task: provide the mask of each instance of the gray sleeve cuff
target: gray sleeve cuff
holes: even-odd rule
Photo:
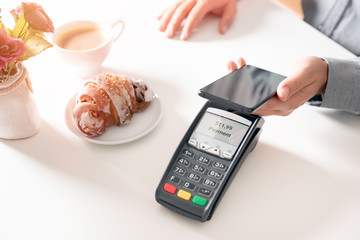
[[[328,64],[328,78],[325,93],[322,100],[321,107],[330,108],[348,111],[358,114],[360,114],[360,58],[343,60],[344,59],[325,58]]]

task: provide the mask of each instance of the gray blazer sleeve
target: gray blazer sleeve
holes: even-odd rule
[[[350,59],[347,60],[331,58],[324,58],[328,63],[328,79],[324,95],[320,106],[323,107],[343,110],[352,112],[356,114],[360,114],[360,58]]]
[[[359,43],[360,29],[359,25],[360,21],[360,0],[302,0],[302,4],[304,13],[304,20],[311,25],[359,57],[360,55],[360,45]],[[324,107],[349,111],[360,115],[360,58],[346,60],[331,58],[324,58],[328,63],[328,79],[325,93],[322,97],[317,96],[309,101],[310,104]]]

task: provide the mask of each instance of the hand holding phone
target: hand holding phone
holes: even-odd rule
[[[212,101],[229,107],[243,113],[251,113],[260,107],[273,96],[276,94],[277,87],[281,81],[285,79],[285,76],[280,75],[251,65],[246,65],[241,68],[234,71],[201,89],[200,90],[199,95]]]

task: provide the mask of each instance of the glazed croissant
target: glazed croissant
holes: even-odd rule
[[[98,136],[104,133],[108,126],[113,125],[119,126],[127,123],[133,118],[133,113],[141,111],[147,108],[153,99],[153,93],[142,80],[134,80],[122,75],[116,75],[109,73],[103,73],[95,76],[86,82],[76,98],[76,104],[73,111],[73,118],[79,130],[86,135],[91,136]]]

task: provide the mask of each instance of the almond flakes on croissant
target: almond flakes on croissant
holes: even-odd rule
[[[95,76],[86,82],[76,98],[76,104],[73,111],[73,118],[78,129],[87,136],[98,136],[104,133],[108,126],[115,125],[119,126],[127,123],[133,118],[133,113],[145,110],[149,105],[153,98],[153,93],[142,80],[133,80],[123,75],[117,75],[109,73],[103,73]]]

